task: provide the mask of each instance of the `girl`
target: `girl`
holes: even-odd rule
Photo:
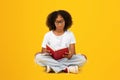
[[[48,72],[48,73],[52,71],[54,71],[56,73],[63,71],[69,73],[78,73],[78,67],[82,66],[86,61],[87,59],[85,55],[81,54],[76,54],[75,49],[75,45],[76,41],[74,36],[72,32],[67,29],[70,28],[72,24],[72,18],[71,16],[67,11],[63,10],[58,10],[53,12],[48,15],[46,23],[50,31],[45,34],[42,45],[42,51],[40,52],[35,55],[35,59],[36,63],[42,66],[45,66],[46,68],[46,72]],[[68,47],[69,51],[70,52],[64,54],[62,59],[56,60],[52,57],[51,58],[50,51],[46,49],[46,45],[48,44],[55,48],[54,49],[58,50],[63,48]]]

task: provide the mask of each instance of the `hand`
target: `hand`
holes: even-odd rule
[[[71,59],[69,58],[71,58],[73,54],[71,52],[67,53],[66,51],[65,55],[62,56],[65,58]]]
[[[49,53],[49,55],[53,55],[50,53],[50,50],[46,50],[46,53]]]
[[[50,50],[45,49],[47,50],[44,52],[50,53]]]

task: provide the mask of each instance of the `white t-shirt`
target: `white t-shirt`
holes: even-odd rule
[[[45,34],[42,45],[43,49],[44,47],[45,49],[47,44],[51,46],[56,50],[64,48],[69,47],[70,44],[75,44],[76,42],[75,38],[72,32],[71,32],[67,30],[68,31],[63,32],[65,33],[59,36],[57,36],[52,32],[54,31],[50,31]]]

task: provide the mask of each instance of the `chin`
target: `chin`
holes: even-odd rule
[[[60,30],[65,30],[63,29],[57,29]]]

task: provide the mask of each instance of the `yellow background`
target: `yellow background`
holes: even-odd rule
[[[1,18],[0,25],[0,80],[79,80],[77,79],[84,80],[120,80],[120,75],[119,77],[120,71],[120,4],[119,0],[30,0],[1,0],[0,3],[0,20]],[[55,10],[60,10],[58,9],[63,9],[69,11],[73,18],[73,26],[69,29],[73,31],[77,41],[76,48],[77,53],[83,53],[87,55],[88,59],[88,61],[80,71],[79,74],[68,74],[64,73],[56,74],[49,74],[45,72],[44,73],[44,68],[39,66],[34,63],[34,54],[39,51],[41,50],[41,45],[43,38],[44,34],[48,31],[48,29],[45,24],[46,18],[49,13]]]

